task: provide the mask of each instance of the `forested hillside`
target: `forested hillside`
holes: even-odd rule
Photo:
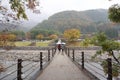
[[[31,31],[40,30],[56,31],[56,32],[60,33],[64,32],[64,30],[71,28],[76,28],[81,29],[79,30],[83,33],[91,33],[99,31],[105,31],[108,35],[110,31],[108,31],[108,29],[113,31],[118,32],[118,31],[120,28],[120,26],[117,24],[113,24],[113,23],[109,21],[108,17],[107,10],[103,9],[97,9],[95,10],[79,11],[66,11],[57,13],[49,17],[48,20],[45,20],[41,23],[40,23],[31,30]],[[109,32],[106,32],[107,31]]]

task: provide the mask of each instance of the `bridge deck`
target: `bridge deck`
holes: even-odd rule
[[[64,54],[60,53],[59,53],[57,54],[56,54],[53,60],[50,64],[43,72],[37,79],[38,80],[90,80],[90,78],[83,72],[74,64],[73,65],[73,61],[72,63],[69,58]]]

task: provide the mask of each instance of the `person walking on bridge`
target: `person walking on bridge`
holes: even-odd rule
[[[65,45],[63,44],[61,44],[62,54],[63,54],[65,47]]]
[[[58,44],[58,49],[60,53],[61,50],[61,44]]]

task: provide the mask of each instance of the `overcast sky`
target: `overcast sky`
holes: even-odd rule
[[[40,0],[40,7],[37,8],[41,11],[41,14],[33,14],[32,11],[28,10],[27,11],[28,17],[29,15],[29,21],[36,22],[37,22],[37,23],[42,21],[42,20],[46,19],[50,16],[58,12],[69,10],[75,10],[80,11],[94,9],[107,9],[112,5],[118,3],[120,3],[120,0],[114,0],[110,1],[106,0]],[[6,5],[5,3],[2,4]],[[3,0],[6,1],[8,0]]]
[[[48,14],[52,14],[58,12],[66,10],[79,10],[77,11],[92,9],[96,9],[101,8],[108,9],[108,6],[109,8],[112,4],[117,3],[119,2],[120,4],[120,0],[115,0],[111,1],[105,0],[41,0],[41,5],[42,9],[41,10],[46,13]]]
[[[92,9],[101,9],[99,8],[103,9],[107,9],[112,5],[118,3],[120,3],[120,0],[114,0],[110,1],[106,0],[40,0],[40,7],[37,9],[40,9],[41,13],[41,14],[33,16],[33,14],[29,15],[31,16],[30,19],[33,19],[37,21],[40,21],[47,18],[49,16],[54,14],[58,12],[69,10],[75,10],[80,11]]]

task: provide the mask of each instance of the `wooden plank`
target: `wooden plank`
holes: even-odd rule
[[[72,63],[69,58],[64,54],[62,52],[57,54],[56,54],[53,60],[48,67],[44,70],[43,69],[43,73],[36,79],[39,80],[90,80],[90,79],[86,74],[81,71],[80,70],[74,63],[73,65],[73,61]]]

